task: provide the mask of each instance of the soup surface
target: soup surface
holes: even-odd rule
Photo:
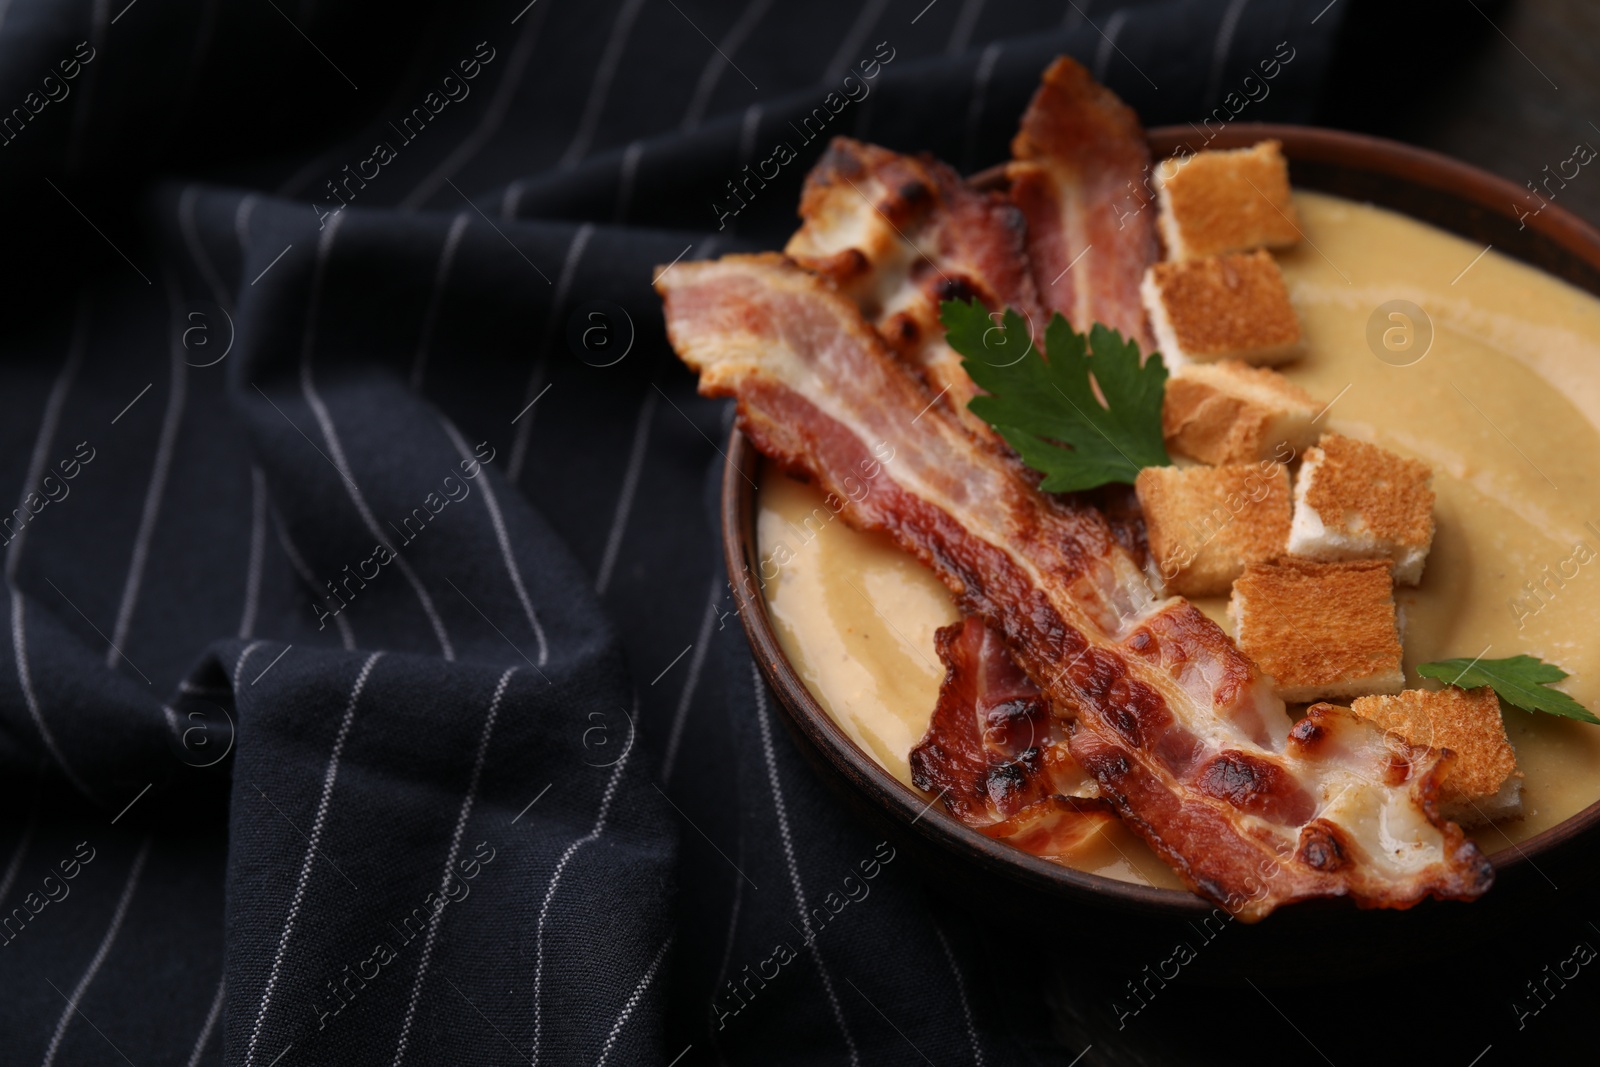
[[[1326,427],[1428,462],[1434,469],[1437,532],[1421,585],[1395,590],[1403,614],[1407,685],[1436,687],[1415,675],[1415,664],[1451,657],[1537,655],[1572,674],[1561,687],[1590,709],[1600,709],[1600,300],[1527,266],[1394,212],[1315,193],[1295,195],[1307,241],[1278,258],[1304,328],[1307,356],[1279,369],[1326,404]],[[923,736],[944,671],[934,651],[934,630],[958,618],[948,593],[935,577],[885,539],[852,531],[830,513],[818,492],[769,469],[760,486],[758,532],[762,560],[788,557],[764,590],[784,650],[818,701],[858,744],[892,774],[909,785],[908,752]],[[1600,727],[1509,708],[1505,723],[1525,778],[1525,817],[1472,832],[1480,847],[1491,854],[1557,824],[1600,798]],[[1176,877],[1135,837],[1120,827],[1074,866],[1125,880],[1176,887]],[[1196,602],[1227,629],[1225,597]],[[1388,306],[1406,300],[1424,313]]]

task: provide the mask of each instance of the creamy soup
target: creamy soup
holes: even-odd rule
[[[1591,710],[1600,704],[1600,300],[1522,264],[1391,211],[1319,194],[1296,194],[1306,242],[1278,258],[1304,329],[1307,355],[1281,371],[1331,407],[1326,427],[1428,462],[1434,469],[1437,532],[1420,586],[1398,588],[1409,686],[1422,685],[1414,665],[1450,657],[1537,655],[1573,675],[1560,686]],[[831,516],[816,490],[769,471],[761,486],[758,531],[762,558],[791,556],[764,589],[781,644],[819,703],[885,769],[909,785],[908,754],[926,728],[944,672],[934,650],[934,630],[958,618],[948,593],[937,578],[885,539],[856,532]],[[1555,825],[1600,798],[1600,727],[1509,709],[1505,724],[1525,778],[1525,817],[1472,832],[1490,854]],[[1120,827],[1074,866],[1131,881],[1176,887],[1178,879],[1138,839]],[[1369,323],[1376,309],[1395,300],[1410,301],[1431,320],[1433,338],[1425,356],[1413,363],[1426,330],[1424,322],[1378,317],[1399,352],[1368,345]],[[1227,629],[1224,597],[1196,602]]]

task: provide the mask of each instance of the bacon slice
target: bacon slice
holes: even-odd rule
[[[1448,755],[1405,745],[1345,711],[1321,708],[1294,729],[1267,681],[1214,624],[1181,598],[1155,602],[1137,564],[1113,537],[1102,515],[1080,502],[1041,495],[1014,466],[967,434],[954,412],[930,404],[929,390],[896,360],[850,300],[782,255],[768,254],[678,265],[658,276],[670,340],[683,361],[699,373],[701,393],[737,397],[741,427],[765,455],[838,496],[845,520],[858,529],[881,531],[936,572],[962,609],[998,630],[1020,665],[1070,721],[1070,748],[1122,815],[1195,890],[1251,920],[1293,900],[1347,895],[1363,906],[1407,907],[1426,897],[1472,899],[1489,888],[1493,870],[1457,827],[1440,819],[1434,798]]]
[[[961,366],[961,357],[945,343],[938,310],[941,300],[976,298],[993,310],[1015,308],[1043,331],[1044,318],[1027,263],[1022,215],[1002,194],[972,190],[950,167],[928,156],[911,157],[839,136],[807,176],[800,207],[803,225],[790,239],[785,251],[802,265],[827,277],[854,301],[890,347],[923,373],[936,394],[985,440],[993,436],[987,426],[965,409],[977,389]]]
[[[969,825],[1031,853],[1050,859],[1066,860],[1116,816],[1110,804],[1098,798],[1098,788],[1068,752],[1065,726],[1052,712],[1049,699],[1016,664],[1000,635],[978,618],[970,617],[936,631],[936,649],[947,670],[926,735],[908,756],[914,785],[941,797],[947,810]]]
[[[1037,290],[1048,310],[1060,312],[1081,332],[1100,322],[1138,341],[1146,353],[1153,347],[1138,289],[1146,268],[1158,258],[1156,210],[1147,184],[1151,162],[1144,133],[1135,113],[1073,60],[1062,56],[1051,65],[1022,120],[1012,147],[1016,161],[1007,167],[1011,198],[1027,220],[1027,251]]]

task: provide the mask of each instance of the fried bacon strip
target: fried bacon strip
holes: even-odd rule
[[[786,253],[851,297],[890,348],[924,375],[934,393],[981,439],[992,440],[991,430],[965,408],[976,388],[945,339],[938,311],[941,300],[977,298],[993,309],[1017,308],[1042,328],[1043,320],[1023,244],[1025,226],[1018,210],[997,193],[974,191],[949,167],[927,156],[914,157],[838,136],[807,177],[799,210],[804,223],[788,242]],[[922,788],[945,794],[946,807],[970,825],[1045,857],[1066,858],[1113,815],[1108,803],[1091,798],[1096,789],[1068,753],[1064,731],[1055,728],[1048,701],[1016,665],[999,636],[976,619],[940,632],[937,647],[948,671],[927,737],[911,754],[914,778]],[[1007,728],[984,717],[1008,713],[1025,717],[1009,727],[1038,737],[1037,747],[992,743]]]
[[[1043,329],[1043,315],[1027,263],[1022,214],[998,193],[973,191],[950,167],[927,156],[905,156],[877,146],[837,137],[806,178],[800,209],[803,225],[790,239],[785,251],[800,264],[826,277],[853,300],[891,348],[925,375],[934,392],[983,438],[990,438],[989,428],[965,409],[976,389],[961,365],[961,357],[945,343],[938,310],[941,300],[976,298],[992,309],[1015,308]]]
[[[1028,256],[1038,292],[1049,311],[1059,311],[1081,332],[1100,322],[1136,339],[1147,353],[1152,344],[1138,290],[1146,268],[1158,258],[1156,211],[1146,184],[1151,161],[1144,133],[1135,113],[1074,60],[1061,56],[1051,65],[1024,116],[1012,146],[1015,161],[1007,167],[1011,198],[1026,218]]]
[[[977,618],[970,617],[936,631],[936,649],[947,670],[925,737],[908,755],[914,785],[942,798],[947,809],[967,824],[1041,857],[1067,859],[1116,816],[1108,802],[1098,798],[1098,788],[1068,752],[1064,725],[1052,712],[1049,699],[1015,663],[1001,636]]]
[[[1440,819],[1434,798],[1449,755],[1406,745],[1342,709],[1319,708],[1294,728],[1265,680],[1216,625],[1183,599],[1154,601],[1140,569],[1112,535],[1103,516],[1083,503],[1042,495],[1004,457],[982,445],[897,361],[851,300],[783,255],[765,254],[678,265],[658,276],[670,341],[684,362],[700,374],[700,392],[737,398],[741,426],[762,453],[835,495],[852,527],[883,532],[941,577],[964,614],[978,616],[1000,633],[1019,664],[1070,721],[1070,749],[1125,819],[1196,890],[1249,920],[1308,897],[1348,896],[1363,906],[1406,907],[1427,896],[1470,900],[1489,888],[1493,870],[1455,824]],[[864,494],[859,473],[876,472]]]

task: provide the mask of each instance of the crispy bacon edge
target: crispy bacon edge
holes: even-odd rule
[[[784,249],[795,261],[825,277],[855,302],[889,347],[924,376],[935,394],[982,440],[997,442],[985,424],[965,408],[977,389],[960,364],[962,357],[946,344],[939,316],[941,301],[977,299],[993,311],[1014,308],[1043,332],[1044,315],[1028,265],[1023,215],[1001,193],[973,190],[953,169],[929,156],[907,156],[875,145],[838,136],[807,176],[800,205],[801,224]]]
[[[1137,341],[1146,353],[1153,344],[1139,292],[1145,270],[1159,258],[1156,212],[1147,185],[1151,161],[1144,132],[1135,112],[1075,61],[1063,55],[1050,66],[1023,117],[1012,147],[1015,161],[1007,167],[1009,195],[1026,219],[1028,258],[1041,299],[1049,310],[1060,312],[1082,333],[1098,321]]]
[[[950,411],[930,407],[927,389],[899,365],[850,301],[782,255],[768,254],[686,264],[657,276],[671,342],[684,362],[699,373],[702,394],[736,396],[741,427],[761,452],[837,496],[852,527],[884,532],[940,576],[964,613],[977,615],[1001,632],[1020,665],[1072,720],[1070,748],[1127,820],[1191,887],[1250,921],[1296,899],[1347,895],[1364,907],[1408,907],[1427,896],[1471,900],[1490,887],[1493,870],[1458,828],[1440,819],[1433,796],[1446,754],[1410,748],[1340,708],[1320,710],[1303,735],[1290,736],[1288,718],[1263,678],[1214,623],[1181,598],[1155,603],[1140,572],[1093,508],[1040,494],[1000,457],[976,443]],[[1361,831],[1378,825],[1412,834],[1391,857],[1385,835],[1368,841]],[[877,472],[864,493],[859,476]]]
[[[914,785],[941,798],[947,810],[968,825],[1040,857],[1067,861],[1117,816],[1067,749],[1065,730],[1053,714],[1049,699],[1014,661],[1001,636],[976,617],[968,617],[936,631],[935,647],[946,672],[926,734],[908,755]]]

